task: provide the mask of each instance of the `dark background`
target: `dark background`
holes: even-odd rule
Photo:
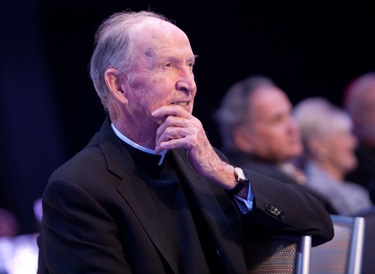
[[[271,77],[289,96],[293,104],[309,96],[323,96],[340,106],[344,87],[355,77],[363,73],[375,70],[374,35],[375,19],[375,4],[370,1],[355,1],[331,3],[317,1],[297,4],[284,1],[215,1],[193,0],[187,1],[167,0],[163,1],[67,0],[16,0],[8,1],[0,0],[0,129],[0,207],[6,208],[15,214],[21,225],[20,233],[28,233],[37,230],[32,207],[35,200],[41,196],[50,173],[86,144],[94,132],[100,127],[105,114],[89,79],[88,68],[95,30],[102,20],[114,12],[129,8],[133,10],[150,9],[166,15],[189,35],[194,52],[200,56],[194,71],[198,88],[194,113],[202,121],[213,144],[219,147],[220,141],[212,116],[226,90],[235,82],[251,74],[261,74]]]

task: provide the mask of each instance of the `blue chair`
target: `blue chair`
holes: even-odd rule
[[[311,242],[311,236],[303,236],[299,238],[279,236],[265,239],[264,238],[250,241],[245,245],[245,257],[247,264],[249,274],[264,273],[262,274],[277,273],[309,274]]]
[[[371,208],[371,209],[358,213],[357,217],[358,216],[362,216],[365,220],[365,239],[363,249],[362,272],[362,274],[371,274],[375,273],[375,259],[374,255],[375,245],[375,207]]]
[[[330,241],[321,245],[311,249],[310,265],[312,274],[361,274],[363,245],[365,230],[365,219],[362,217],[350,217],[334,215],[331,215],[334,227],[334,238]]]

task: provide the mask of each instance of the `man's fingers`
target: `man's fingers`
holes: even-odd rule
[[[166,117],[171,116],[175,116],[185,118],[187,118],[191,116],[191,114],[182,107],[177,105],[165,105],[167,106],[162,106],[153,111],[151,115],[154,117],[161,117],[165,116]]]

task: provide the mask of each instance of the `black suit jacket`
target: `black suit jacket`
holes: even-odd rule
[[[167,246],[168,241],[157,217],[158,215],[151,203],[151,197],[142,176],[139,175],[131,156],[121,141],[113,132],[107,119],[100,130],[85,148],[54,172],[51,176],[43,196],[43,217],[39,239],[39,273],[179,273]],[[251,233],[253,237],[257,230],[269,233],[307,234],[313,235],[313,245],[324,243],[333,237],[333,229],[329,215],[317,201],[300,188],[280,183],[256,173],[246,170],[251,182],[252,190],[255,196],[253,209],[250,214],[241,215],[231,197],[223,189],[199,176],[190,165],[183,150],[171,151],[179,175],[191,197],[196,210],[201,217],[205,228],[214,244],[215,252],[221,273],[246,273],[241,239]]]

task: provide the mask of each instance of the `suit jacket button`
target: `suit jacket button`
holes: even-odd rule
[[[265,206],[265,209],[272,214],[275,214],[275,207],[272,205],[267,203]]]
[[[266,211],[267,211],[273,215],[277,217],[281,220],[285,218],[285,216],[284,212],[280,210],[276,207],[272,205],[267,203],[265,206]]]

